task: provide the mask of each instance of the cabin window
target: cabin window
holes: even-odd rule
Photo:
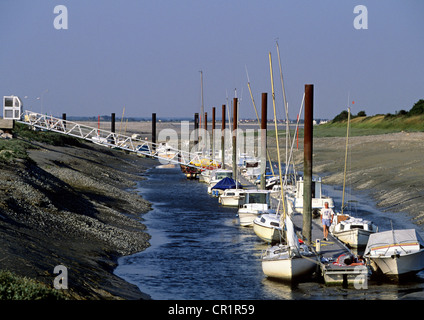
[[[267,203],[267,194],[265,193],[262,193],[258,194],[249,194],[249,203],[260,203],[264,204]]]
[[[353,225],[352,224],[351,229],[363,229],[363,225]]]
[[[3,104],[7,107],[13,107],[13,98],[5,98],[5,103]]]
[[[265,218],[261,217],[261,222],[264,223],[265,223]]]
[[[275,222],[271,222],[271,226],[274,226],[279,227],[279,223]]]

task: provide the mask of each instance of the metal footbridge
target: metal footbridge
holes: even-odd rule
[[[154,143],[137,138],[97,128],[92,127],[78,123],[30,111],[23,111],[19,119],[14,120],[16,121],[42,130],[46,130],[63,134],[75,137],[89,141],[105,147],[121,149],[141,155],[156,158],[162,163],[167,163],[178,164],[189,167],[195,168],[213,166],[211,167],[218,167],[218,164],[209,157],[198,153],[192,153],[175,148],[166,144]]]

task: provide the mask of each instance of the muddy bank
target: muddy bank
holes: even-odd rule
[[[424,133],[418,132],[413,133],[402,132],[380,135],[353,137],[349,138],[347,174],[347,185],[351,188],[364,191],[376,201],[378,207],[383,211],[399,212],[399,214],[408,214],[413,222],[419,225],[424,224],[424,187],[422,180],[424,173],[424,163],[423,159],[424,151]],[[342,137],[314,138],[313,145],[313,172],[323,176],[323,183],[337,185],[342,185],[345,156],[346,138]],[[299,139],[299,150],[294,152],[294,158],[300,171],[303,171],[303,139]],[[270,146],[275,145],[275,139],[270,138]],[[279,146],[284,145],[284,138]],[[272,150],[275,155],[275,146]]]
[[[73,299],[145,299],[150,297],[140,292],[138,288],[126,282],[113,274],[119,256],[130,254],[143,250],[149,246],[149,237],[142,222],[141,214],[150,210],[151,205],[133,190],[137,180],[142,179],[142,173],[155,163],[151,160],[83,142],[80,146],[56,146],[37,144],[38,149],[28,151],[31,160],[18,160],[8,164],[0,163],[0,231],[2,242],[0,249],[0,268],[9,270],[19,275],[35,279],[53,287],[54,267],[60,264],[68,268],[68,292]]]

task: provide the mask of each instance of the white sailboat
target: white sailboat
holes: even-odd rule
[[[255,233],[259,238],[268,243],[272,243],[281,242],[282,234],[282,229],[280,225],[280,215],[276,213],[277,214],[263,214],[255,219],[253,223],[253,229]]]
[[[415,229],[405,229],[401,230],[393,230],[371,234],[364,254],[364,257],[370,260],[372,268],[376,271],[380,271],[385,275],[396,278],[404,275],[416,273],[424,269],[424,241]]]
[[[310,275],[314,271],[317,266],[317,258],[316,254],[312,252],[308,246],[304,244],[299,244],[299,240],[296,235],[290,215],[286,215],[286,209],[284,191],[281,187],[281,202],[283,209],[283,219],[286,230],[285,236],[286,244],[281,244],[268,248],[262,257],[262,269],[265,275],[271,278],[275,278],[290,281],[300,277]],[[273,81],[271,54],[269,52],[269,57],[271,78],[273,102],[275,131],[277,135],[277,122]],[[281,164],[278,140],[277,136],[277,152],[279,168],[280,185],[283,185],[281,168]]]
[[[265,275],[269,277],[289,281],[305,276],[311,275],[316,268],[317,268],[318,262],[316,254],[309,250],[308,246],[304,244],[300,244],[294,230],[294,226],[290,217],[288,215],[285,220],[285,224],[287,231],[287,245],[279,244],[271,247],[267,249],[262,257],[262,269]]]
[[[280,201],[275,214],[263,214],[256,218],[253,223],[253,229],[255,233],[259,238],[268,243],[274,243],[281,242],[283,238],[283,230],[282,226],[285,224],[281,220],[281,216],[278,212],[281,201]],[[293,211],[291,202],[287,200],[287,210],[289,215],[291,215]]]

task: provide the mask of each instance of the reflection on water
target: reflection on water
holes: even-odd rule
[[[138,286],[142,292],[149,294],[154,299],[170,300],[175,299],[223,300],[296,299],[393,299],[417,293],[421,294],[424,288],[423,272],[413,281],[401,284],[369,282],[368,290],[357,290],[353,288],[327,287],[321,280],[317,279],[295,284],[289,284],[268,279],[263,275],[260,258],[262,251],[268,247],[254,234],[252,229],[238,226],[236,217],[237,209],[220,206],[217,199],[207,194],[207,185],[194,181],[187,180],[179,169],[161,169],[155,168],[149,171],[148,179],[140,183],[139,189],[144,198],[153,203],[153,210],[143,216],[147,231],[151,236],[151,246],[143,252],[121,258],[118,267],[115,271],[117,275]],[[392,214],[379,212],[369,203],[365,203],[366,197],[357,194],[356,200],[358,204],[355,215],[371,220],[383,230],[390,229],[390,220],[396,217]],[[337,208],[341,202],[341,189],[324,186],[324,192],[333,197]],[[410,227],[405,219],[398,228]]]

